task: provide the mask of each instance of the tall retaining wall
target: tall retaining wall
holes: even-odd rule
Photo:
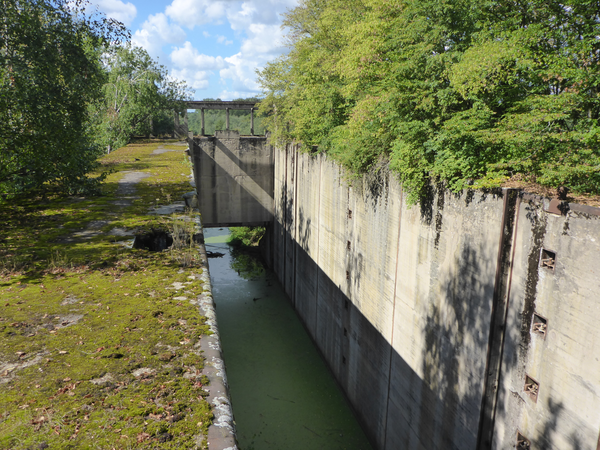
[[[591,449],[597,446],[600,427],[600,314],[599,288],[600,224],[599,209],[573,206],[564,216],[544,212],[548,202],[511,191],[451,193],[436,189],[421,205],[409,207],[398,182],[391,176],[369,177],[349,185],[342,170],[323,155],[299,153],[296,146],[274,151],[274,219],[266,254],[289,297],[353,406],[368,435],[377,449],[514,449],[518,437],[529,440],[532,449]],[[539,266],[543,248],[557,255],[554,270]],[[545,336],[532,332],[532,321],[543,316],[547,323]],[[538,383],[537,399],[524,391],[526,381]]]

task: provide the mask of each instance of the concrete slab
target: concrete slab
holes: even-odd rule
[[[225,226],[262,225],[272,220],[273,202],[273,151],[265,137],[240,136],[238,131],[217,131],[214,137],[206,137],[194,138],[189,141],[197,188],[199,208],[203,218],[203,223],[205,227]]]

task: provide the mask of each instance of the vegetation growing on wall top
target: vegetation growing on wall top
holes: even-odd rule
[[[600,194],[599,112],[600,18],[596,5],[585,0],[515,2],[412,0],[304,0],[285,17],[290,53],[267,65],[258,75],[266,97],[260,108],[268,116],[266,124],[276,141],[298,140],[308,147],[316,145],[356,173],[370,171],[383,159],[396,170],[414,201],[434,178],[443,181],[452,189],[498,186],[513,179],[525,179],[549,186],[566,186],[577,192]]]
[[[265,227],[230,227],[231,234],[228,243],[236,247],[256,247],[259,243],[265,233]]]
[[[101,163],[114,169],[101,186],[104,197],[53,198],[43,202],[19,199],[0,206],[0,429],[0,449],[113,449],[164,449],[207,448],[206,433],[212,419],[211,407],[206,400],[208,379],[201,374],[205,359],[197,346],[202,335],[210,333],[205,317],[201,316],[196,301],[205,288],[201,276],[204,269],[194,242],[180,240],[195,230],[195,213],[163,216],[149,212],[177,201],[189,188],[188,171],[182,163],[184,146],[169,142],[154,141],[129,145],[103,157]],[[157,229],[168,230],[174,240],[173,246],[164,252],[134,248],[130,241],[134,235]],[[123,178],[132,171],[146,175],[133,186],[123,190]]]

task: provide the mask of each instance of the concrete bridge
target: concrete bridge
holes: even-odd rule
[[[186,133],[194,168],[199,207],[204,227],[230,226],[258,226],[271,222],[273,217],[273,149],[267,142],[267,136],[254,136],[254,120],[255,102],[244,102],[190,101],[187,108],[201,110],[201,133],[197,137],[187,130],[187,122],[181,128],[177,116],[176,125],[182,133]],[[205,128],[204,113],[208,109],[226,110],[226,129],[209,136],[204,135]],[[229,113],[233,109],[249,111],[251,116],[251,134],[244,136],[235,130],[230,130]]]

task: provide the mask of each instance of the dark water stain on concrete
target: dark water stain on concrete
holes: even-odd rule
[[[545,214],[539,214],[539,208],[527,206],[528,211],[526,215],[532,227],[532,244],[528,255],[527,274],[524,303],[521,326],[521,356],[524,361],[526,357],[531,338],[530,333],[530,326],[534,311],[539,277],[539,259],[546,231],[547,220]]]

